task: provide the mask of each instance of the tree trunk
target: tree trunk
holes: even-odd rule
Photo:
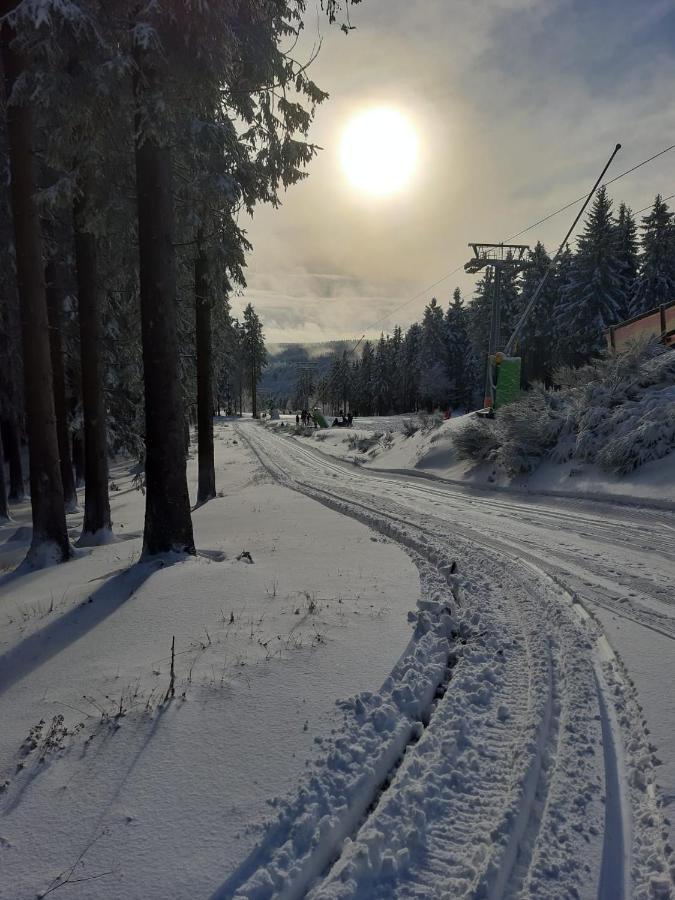
[[[84,438],[82,429],[73,433],[72,440],[72,453],[75,472],[76,482],[77,486],[84,486],[85,474],[85,461]]]
[[[9,466],[9,501],[13,503],[22,502],[25,498],[25,489],[23,476],[19,430],[15,416],[11,416],[2,421],[1,429],[3,445]]]
[[[42,261],[42,250],[39,220],[34,199],[35,182],[32,152],[33,134],[31,109],[26,105],[7,104],[7,135],[11,188],[10,198],[14,225],[17,278],[21,309],[21,323],[25,387],[25,401],[29,450],[31,497],[33,527],[32,542],[27,557],[28,563],[39,564],[45,562],[44,550],[50,545],[50,561],[66,561],[71,554],[65,517],[58,448],[50,356],[48,321]],[[2,54],[8,102],[15,82],[22,74],[25,67],[23,58],[10,47],[16,35],[5,19],[2,25]],[[13,8],[14,3],[1,2],[0,14],[4,15]]]
[[[77,200],[74,206],[75,253],[77,276],[84,434],[85,513],[80,543],[85,545],[105,540],[111,529],[111,520],[108,487],[108,463],[105,402],[103,393],[101,322],[97,273],[96,239],[85,227],[85,200]]]
[[[208,261],[201,247],[201,234],[198,238],[199,254],[195,262],[196,334],[197,378],[197,418],[198,440],[198,482],[197,503],[204,503],[216,496],[214,454],[213,421],[212,356],[211,309],[208,286]]]
[[[5,480],[4,461],[4,452],[2,443],[1,432],[0,435],[0,522],[9,521],[9,513]]]
[[[255,353],[252,362],[251,387],[252,416],[253,419],[257,418],[257,384],[255,362]]]
[[[149,555],[173,551],[195,552],[186,475],[184,444],[184,415],[178,364],[175,261],[170,150],[161,146],[154,134],[142,134],[138,122],[135,155],[137,184],[141,314],[146,426],[146,505],[143,554]],[[137,107],[142,108],[144,101],[144,83],[150,90],[157,89],[157,73],[139,58],[139,69],[134,86]]]
[[[66,512],[75,512],[78,503],[70,446],[70,436],[68,427],[61,325],[62,293],[57,262],[50,257],[45,268],[46,294],[50,343],[50,352],[53,377],[54,399],[60,467]]]

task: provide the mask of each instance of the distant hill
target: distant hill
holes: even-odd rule
[[[268,344],[269,363],[263,372],[259,388],[259,394],[282,408],[288,408],[292,405],[296,382],[301,371],[311,369],[316,380],[327,374],[333,357],[345,349],[351,349],[354,345],[353,341],[329,341],[318,343],[288,343]]]

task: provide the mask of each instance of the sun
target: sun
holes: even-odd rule
[[[359,190],[375,196],[384,196],[398,193],[408,184],[416,168],[418,153],[418,141],[414,127],[404,115],[392,108],[381,107],[367,110],[356,117],[348,124],[343,134],[341,145],[341,161],[344,172],[352,185]]]

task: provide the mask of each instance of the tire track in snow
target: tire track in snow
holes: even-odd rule
[[[532,739],[531,752],[523,769],[523,796],[518,792],[513,805],[505,810],[505,823],[502,827],[502,833],[506,835],[506,847],[498,846],[499,859],[496,874],[492,871],[486,887],[492,886],[489,896],[496,897],[501,896],[515,863],[520,845],[525,835],[538,827],[530,822],[536,794],[542,792],[542,759],[553,738],[551,707],[552,680],[550,647],[546,641],[543,655],[546,678],[541,680],[541,666],[533,666],[533,655],[530,647],[526,665],[520,665],[520,672],[530,675],[529,686],[523,684],[517,694],[530,700],[538,687],[541,700],[536,716],[531,713]],[[311,489],[311,495],[333,507],[354,515],[372,525],[373,509],[350,498],[347,509],[343,498],[337,502],[334,495],[313,485]],[[408,520],[379,511],[378,515],[396,524],[411,527]],[[523,726],[524,717],[518,718],[512,708],[508,714],[519,732]],[[323,896],[325,891],[318,889],[316,896]],[[543,682],[548,685],[548,689],[541,692]],[[505,785],[501,785],[500,793],[504,793]],[[514,816],[517,820],[514,826],[511,821]],[[555,756],[555,747],[549,755]],[[287,478],[286,473],[282,471],[282,477]],[[264,462],[269,469],[269,460]],[[513,695],[510,701],[513,707]],[[513,622],[510,629],[514,630]]]
[[[578,865],[567,849],[571,836],[565,833],[559,841],[559,812],[572,803],[579,780],[578,773],[565,771],[574,755],[574,739],[562,754],[558,750],[558,743],[567,739],[571,724],[581,736],[579,748],[582,772],[584,755],[601,740],[593,731],[599,732],[602,716],[599,704],[603,702],[591,665],[590,643],[578,656],[576,664],[585,668],[585,676],[581,679],[573,666],[560,668],[567,658],[574,658],[573,643],[556,648],[553,654],[548,642],[549,663],[546,701],[534,718],[537,734],[528,749],[530,753],[516,795],[517,804],[507,819],[507,832],[495,836],[496,851],[488,862],[484,862],[480,882],[485,895],[495,898],[519,896],[567,896],[570,877],[569,865]],[[306,448],[289,447],[279,463],[275,447],[258,432],[259,440],[247,441],[265,467],[283,482],[342,512],[360,519],[405,544],[426,548],[426,558],[437,564],[439,553],[435,536],[450,524],[438,518],[436,513],[430,516],[416,514],[417,522],[410,522],[410,509],[394,514],[390,494],[385,504],[381,495],[377,497],[377,514],[373,513],[373,478],[370,489],[360,470],[346,473],[355,476],[340,486],[340,496],[315,482],[322,477],[325,482],[345,472],[343,468],[325,464]],[[433,745],[433,737],[439,729],[437,720],[433,728],[427,729],[397,771],[390,787],[360,827],[354,822],[353,837],[331,871],[332,875],[315,890],[313,897],[352,897],[356,888],[359,896],[397,896],[387,890],[379,895],[376,891],[362,893],[361,889],[373,873],[367,868],[356,866],[357,888],[346,874],[346,867],[359,851],[367,855],[374,842],[368,838],[384,807],[391,806],[405,790],[404,775],[423,758],[424,743]],[[463,537],[501,555],[506,553],[505,561],[523,557],[519,549],[491,536],[475,535],[475,530],[461,526],[458,530]],[[607,852],[597,851],[595,864],[584,875],[584,886],[588,889],[588,876],[601,886],[607,884]],[[516,585],[529,591],[529,613],[536,613],[536,602],[542,599],[532,585],[522,573]],[[389,856],[373,864],[378,876],[386,880],[384,869],[396,869],[396,860]],[[606,770],[612,767],[612,757],[606,747],[600,779],[606,786],[612,782]],[[562,606],[558,591],[548,591],[548,606],[562,616]],[[587,769],[584,802],[593,802],[593,772]],[[449,704],[458,699],[451,683],[449,691],[440,703],[447,714]],[[432,893],[416,893],[408,882],[402,896],[436,896]],[[571,722],[570,717],[577,707],[586,711],[586,719]],[[289,475],[288,465],[295,458],[302,468],[296,476]],[[297,896],[273,892],[261,894],[243,892],[240,896]],[[551,892],[551,871],[556,872],[560,890]],[[356,500],[355,493],[369,495],[369,503]],[[570,625],[568,621],[559,623],[563,638]],[[609,888],[601,887],[605,897],[617,886],[613,881]],[[550,582],[552,574],[539,570],[539,575]],[[399,881],[405,881],[405,864],[399,872]],[[401,483],[392,479],[391,487],[401,488]],[[523,610],[528,606],[526,599],[519,599]],[[411,494],[420,493],[416,485],[411,487]],[[620,831],[622,842],[631,841]],[[547,626],[557,632],[552,619]],[[255,447],[265,443],[262,454]],[[616,830],[609,844],[616,844]],[[613,815],[609,823],[613,827],[617,820]],[[467,816],[472,810],[457,810]],[[527,632],[521,620],[520,632]],[[448,836],[430,834],[433,839]],[[531,556],[535,568],[539,561]],[[573,628],[570,636],[574,643],[575,635]],[[622,771],[616,761],[615,772]],[[498,804],[496,793],[491,802]],[[394,839],[391,833],[388,838],[391,845]],[[521,723],[514,708],[514,718]],[[452,896],[466,896],[460,891]],[[451,527],[450,535],[457,530]],[[570,702],[564,703],[566,695]]]

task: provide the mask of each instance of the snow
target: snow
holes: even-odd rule
[[[95,897],[207,896],[254,844],[274,798],[289,791],[318,749],[313,738],[330,731],[338,719],[334,701],[361,690],[376,690],[395,663],[411,632],[406,617],[419,591],[416,571],[401,549],[300,496],[270,484],[245,449],[217,428],[218,479],[224,495],[193,514],[200,556],[139,564],[144,499],[120,465],[112,476],[121,489],[110,496],[118,542],[94,548],[69,564],[5,579],[1,598],[0,691],[0,784],[9,781],[2,795],[0,896],[20,900],[42,892],[88,848],[73,877],[112,873],[95,880]],[[172,635],[176,635],[176,700],[165,705]],[[25,551],[30,531],[15,523],[2,531]],[[23,756],[24,740],[41,719],[45,722],[36,749]],[[65,717],[56,747],[44,739],[50,724],[61,713]],[[70,896],[92,897],[91,883],[68,884]],[[254,564],[235,559],[246,548]],[[26,510],[15,510],[15,518],[25,521]],[[79,535],[79,522],[72,520],[72,535]]]
[[[404,422],[416,420],[414,415],[404,416],[356,418],[352,429],[341,428],[312,432],[309,438],[321,452],[371,469],[435,477],[480,489],[500,491],[531,492],[541,496],[559,494],[574,497],[608,497],[633,503],[637,499],[666,507],[675,505],[675,453],[647,463],[624,476],[603,471],[595,464],[575,461],[560,463],[544,460],[533,472],[514,476],[501,471],[493,462],[476,463],[458,458],[452,442],[453,432],[467,421],[467,415],[458,415],[429,430],[419,430],[409,438],[403,432]],[[374,434],[382,435],[367,453],[349,448],[349,438],[372,438]]]
[[[674,671],[675,527],[655,500],[618,503],[536,492],[460,476],[450,439],[460,417],[405,438],[402,418],[356,422],[359,437],[382,433],[369,452],[347,450],[348,429],[317,432],[323,440],[280,434],[276,424],[218,422],[216,429],[218,498],[193,511],[198,554],[140,562],[143,499],[121,463],[111,475],[121,490],[111,493],[116,542],[81,550],[71,563],[34,572],[11,572],[30,540],[26,508],[14,508],[15,522],[1,528],[0,614],[0,739],[0,897],[22,900],[66,884],[71,897],[223,898],[598,897],[606,900],[671,897],[675,868],[666,845],[675,802],[675,698],[665,689]],[[172,637],[176,636],[176,697],[167,701]],[[80,534],[77,516],[69,518],[72,535]]]

